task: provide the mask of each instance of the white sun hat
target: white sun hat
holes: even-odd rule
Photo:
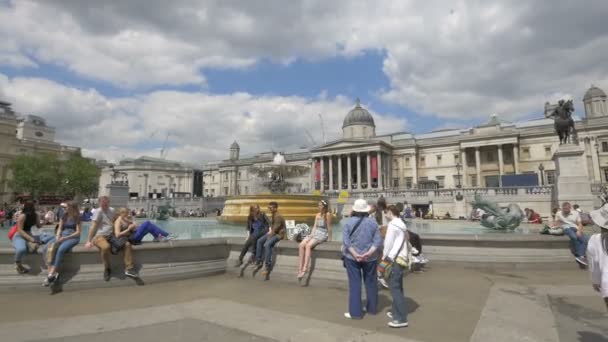
[[[594,223],[604,229],[608,229],[608,204],[605,204],[605,205],[598,209],[590,212],[590,215]]]
[[[352,206],[353,211],[358,212],[364,212],[366,213],[370,211],[370,207],[365,199],[357,199],[354,203],[353,208]]]

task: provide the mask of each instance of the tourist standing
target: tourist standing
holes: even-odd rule
[[[256,256],[257,266],[254,273],[262,267],[262,252],[264,252],[264,260],[265,268],[262,274],[267,281],[272,268],[272,255],[274,246],[281,240],[284,239],[286,228],[285,220],[279,212],[278,214],[278,203],[274,201],[271,201],[268,208],[271,214],[271,226],[269,232],[265,235],[258,239],[256,249]]]
[[[55,237],[46,244],[46,253],[44,253],[48,269],[48,273],[47,278],[43,281],[43,286],[50,286],[58,277],[58,270],[65,254],[80,242],[81,226],[81,221],[80,214],[77,202],[73,201],[68,203],[67,210],[63,217],[59,219],[59,222]]]
[[[115,210],[109,206],[109,199],[106,195],[99,198],[99,207],[95,212],[92,218],[92,222],[85,247],[90,248],[95,245],[100,252],[104,269],[104,280],[109,281],[111,277],[111,266],[110,261],[111,247],[109,240],[113,232],[113,225],[115,214]],[[125,243],[124,253],[125,275],[131,277],[137,277],[137,273],[134,269],[132,254],[132,248],[130,243]]]
[[[247,252],[251,248],[252,250],[251,261],[255,260],[258,239],[264,236],[268,231],[270,224],[269,220],[265,213],[261,212],[259,205],[251,205],[250,208],[246,228],[248,236],[242,249],[238,259],[234,267],[238,267],[243,264],[243,260]]]
[[[386,236],[384,242],[383,259],[392,265],[388,280],[388,284],[393,302],[392,303],[392,310],[386,315],[393,320],[387,324],[394,328],[408,327],[408,310],[404,295],[403,284],[404,268],[395,261],[399,255],[407,259],[408,248],[406,226],[399,216],[399,209],[392,205],[387,208],[387,217],[389,221]]]
[[[329,236],[331,236],[331,218],[332,216],[329,210],[329,204],[326,200],[321,200],[318,205],[319,211],[315,217],[315,222],[312,229],[311,234],[302,241],[299,246],[299,266],[298,279],[300,280],[309,272],[311,255],[312,249],[318,245],[328,240]]]
[[[564,202],[561,211],[556,213],[556,223],[562,226],[565,235],[569,237],[573,246],[573,251],[575,256],[575,260],[582,266],[587,266],[586,252],[587,246],[587,239],[583,232],[582,222],[578,212],[572,209],[570,202]]]
[[[592,284],[594,289],[602,294],[601,295],[604,299],[607,308],[608,310],[608,203],[601,207],[601,208],[590,213],[591,217],[595,224],[601,227],[601,232],[591,236],[588,243],[587,254]]]
[[[38,247],[53,238],[45,235],[39,236],[34,236],[31,231],[34,226],[40,228],[41,226],[34,202],[27,201],[24,205],[22,211],[17,218],[17,231],[12,238],[12,244],[15,249],[15,268],[18,274],[24,274],[29,272],[29,269],[22,265],[22,259],[28,252],[35,253]]]
[[[377,251],[382,244],[377,222],[368,215],[369,207],[365,199],[357,199],[353,206],[353,214],[343,226],[343,244],[342,251],[344,263],[347,273],[349,285],[349,311],[343,315],[350,319],[360,319],[363,317],[362,300],[362,288],[361,281],[365,282],[367,304],[366,309],[367,313],[372,314],[376,314],[378,309],[378,288],[376,275],[377,263]]]

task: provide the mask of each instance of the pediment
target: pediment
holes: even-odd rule
[[[365,147],[378,146],[391,146],[385,142],[377,140],[367,140],[343,139],[337,141],[331,142],[317,147],[311,150],[311,153],[329,151],[333,151],[343,149],[361,148]]]

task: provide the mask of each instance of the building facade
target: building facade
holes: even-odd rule
[[[492,115],[486,123],[469,129],[441,130],[423,134],[403,132],[377,136],[373,116],[357,101],[356,105],[345,117],[342,128],[342,138],[306,151],[284,154],[289,164],[308,165],[309,176],[289,181],[299,185],[292,191],[332,193],[345,190],[353,193],[395,190],[422,189],[428,186],[440,189],[461,188],[501,188],[504,175],[528,174],[536,176],[538,185],[553,185],[556,180],[555,166],[552,157],[559,144],[552,119],[545,118],[515,123],[504,121],[497,115]],[[586,116],[576,119],[576,127],[580,144],[584,146],[586,165],[582,165],[593,183],[608,183],[608,107],[604,91],[593,85],[586,93],[582,102]],[[205,166],[203,174],[205,196],[221,196],[251,193],[257,178],[249,172],[251,168],[272,161],[273,152],[262,153],[251,158],[239,159],[239,148],[236,142],[230,147],[230,159],[212,162]],[[547,103],[545,107],[545,115],[550,114],[555,105]]]
[[[40,153],[49,153],[58,155],[61,160],[67,160],[72,155],[81,153],[80,148],[62,145],[54,141],[55,135],[55,129],[47,124],[46,120],[42,117],[31,115],[22,116],[12,110],[11,103],[0,101],[0,204],[11,201],[14,194],[8,186],[8,182],[11,177],[9,166],[12,160],[18,155]]]
[[[99,194],[107,194],[106,186],[114,181],[123,182],[129,186],[129,198],[141,198],[157,199],[166,198],[187,198],[202,197],[203,193],[202,174],[202,168],[180,162],[151,157],[143,156],[135,159],[131,158],[121,160],[117,165],[107,163],[103,161],[98,162],[102,167],[99,185]]]

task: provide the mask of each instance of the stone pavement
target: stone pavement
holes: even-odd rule
[[[0,341],[222,341],[529,341],[579,341],[583,342],[608,341],[608,318],[604,304],[588,283],[588,274],[575,268],[558,271],[524,271],[492,272],[449,267],[436,267],[424,273],[408,275],[405,282],[410,314],[410,327],[396,330],[388,328],[385,313],[390,308],[390,297],[387,291],[382,291],[380,297],[381,314],[354,321],[344,319],[342,315],[346,308],[347,292],[340,288],[318,285],[301,287],[274,280],[264,282],[249,275],[242,279],[227,275],[141,286],[68,291],[52,295],[45,289],[0,294]]]

